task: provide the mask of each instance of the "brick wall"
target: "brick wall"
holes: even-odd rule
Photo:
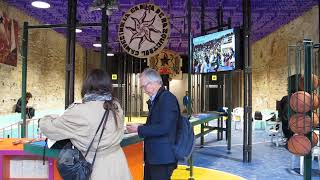
[[[319,8],[316,6],[309,11],[300,16],[259,41],[253,44],[252,48],[253,86],[252,84],[253,92],[252,100],[253,102],[253,110],[271,109],[276,110],[276,100],[280,100],[283,96],[287,94],[288,59],[287,52],[287,48],[289,44],[291,45],[306,38],[309,38],[315,42],[319,42]]]
[[[37,110],[64,108],[65,80],[65,68],[66,40],[63,35],[49,29],[31,29],[29,33],[27,84],[27,90],[33,94],[33,97],[30,101],[30,105],[34,105]],[[18,62],[16,67],[0,64],[0,114],[6,114],[12,112],[17,99],[21,96],[21,76],[21,43],[23,23],[24,21],[28,21],[30,25],[40,24],[38,21],[28,16],[24,13],[8,5],[0,0],[0,10],[8,14],[8,16],[18,21],[20,30],[19,35]],[[84,73],[85,50],[81,46],[77,45],[76,48],[76,67],[75,90],[75,98],[78,102],[80,99],[80,94]]]

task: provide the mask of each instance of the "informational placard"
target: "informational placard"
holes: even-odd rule
[[[217,79],[217,75],[212,75],[211,77],[212,81],[216,81]]]
[[[112,80],[117,80],[117,74],[112,74],[112,78],[111,76]]]
[[[41,160],[35,160],[17,159],[13,159],[11,160],[10,161],[10,179],[17,178],[39,179],[41,178],[46,179],[49,177],[48,168],[48,161],[45,162],[45,165],[43,165],[43,161]]]

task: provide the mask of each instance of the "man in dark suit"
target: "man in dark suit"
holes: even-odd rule
[[[146,123],[142,125],[140,124],[129,124],[127,127],[128,132],[137,132],[140,137],[144,138],[144,159],[145,163],[144,170],[144,180],[169,180],[174,170],[177,166],[177,162],[173,150],[173,144],[175,143],[178,117],[178,106],[176,97],[162,86],[162,79],[158,72],[148,68],[144,70],[140,76],[140,86],[150,98],[148,101],[149,113]]]

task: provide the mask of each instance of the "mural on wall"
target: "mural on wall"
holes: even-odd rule
[[[13,66],[17,66],[17,55],[18,37],[18,33],[19,29],[17,21],[8,17],[6,13],[0,11],[0,63],[1,63]]]
[[[171,50],[165,49],[158,54],[150,58],[149,59],[148,64],[149,62],[149,67],[157,70],[160,74],[165,75],[163,74],[168,74],[171,79],[177,75],[180,74],[181,68],[181,58],[178,53],[175,52]]]

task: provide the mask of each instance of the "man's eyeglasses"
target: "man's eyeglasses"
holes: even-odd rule
[[[141,89],[145,89],[151,82],[149,82],[145,84],[140,86]]]

